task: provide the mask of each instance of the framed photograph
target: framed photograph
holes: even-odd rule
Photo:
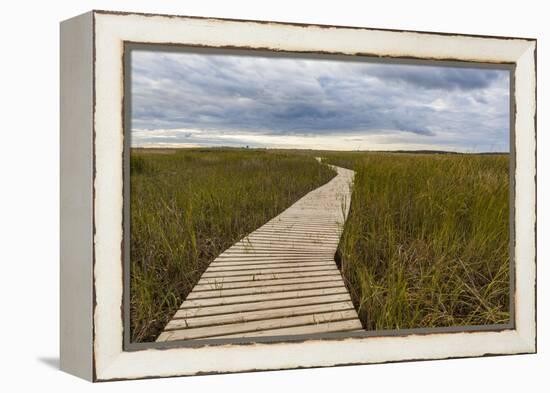
[[[98,381],[497,355],[535,353],[536,342],[536,39],[531,39],[176,16],[93,11],[61,23],[61,369],[89,380]]]

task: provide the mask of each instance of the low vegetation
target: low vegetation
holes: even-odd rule
[[[135,342],[154,341],[213,259],[228,247],[284,210],[305,194],[330,180],[336,173],[327,166],[319,164],[312,156],[293,154],[281,151],[222,149],[202,149],[170,150],[134,149],[131,153],[131,185],[130,212],[131,218],[130,307],[131,340]]]
[[[343,275],[364,327],[369,330],[492,324],[509,322],[510,279],[509,264],[509,155],[484,155],[369,153],[348,152],[323,154],[329,163],[356,170],[350,213],[339,246],[339,259]]]

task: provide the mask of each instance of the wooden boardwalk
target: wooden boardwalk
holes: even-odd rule
[[[338,173],[331,181],[307,194],[282,213],[219,255],[210,265],[156,341],[164,341],[215,338],[233,338],[339,332],[363,330],[334,258],[344,222],[349,210],[350,186],[354,171],[334,166]]]

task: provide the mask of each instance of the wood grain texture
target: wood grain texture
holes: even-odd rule
[[[217,257],[210,265],[157,340],[164,341],[218,338],[253,337],[353,331],[363,329],[334,259],[335,254],[349,208],[353,171],[338,167],[333,167],[338,173],[331,181],[307,194],[282,213],[236,243]]]

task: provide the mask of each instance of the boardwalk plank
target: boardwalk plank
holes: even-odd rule
[[[304,278],[339,274],[339,270],[335,269],[331,269],[327,270],[306,272],[274,273],[258,274],[249,274],[241,276],[226,276],[204,277],[204,274],[197,284],[202,284],[207,283],[211,284],[231,282],[260,282],[264,280],[286,279],[291,278]]]
[[[263,280],[255,281],[210,283],[197,284],[192,292],[207,290],[224,289],[247,288],[250,287],[273,286],[302,283],[336,281],[340,282],[341,276],[339,272],[331,275],[285,279]]]
[[[319,267],[288,267],[284,268],[264,269],[250,269],[235,271],[230,271],[221,273],[217,271],[211,271],[207,270],[202,276],[208,278],[216,277],[220,277],[241,276],[246,275],[250,276],[261,275],[265,275],[271,273],[277,274],[278,273],[299,273],[315,271],[333,271],[338,269],[334,263],[333,266]]]
[[[323,333],[346,332],[356,331],[357,330],[362,329],[362,325],[356,316],[355,318],[344,321],[328,322],[320,324],[316,324],[300,326],[285,328],[264,330],[255,332],[234,334],[215,337],[218,338],[235,338],[280,336],[295,335],[302,335]]]
[[[180,309],[175,313],[174,318],[187,318],[203,316],[209,316],[223,314],[231,314],[246,311],[254,311],[289,307],[305,305],[325,304],[342,301],[351,301],[350,297],[348,293],[341,293],[343,294],[320,296],[315,296],[300,298],[266,301],[262,302],[242,303],[219,306],[202,307],[187,309]]]
[[[184,318],[175,318],[167,325],[165,330],[170,330],[206,326],[218,325],[251,321],[312,314],[348,310],[354,310],[353,302],[348,301],[310,305],[270,309],[257,311],[239,312],[228,314],[223,314],[211,316]]]
[[[349,310],[337,311],[331,311],[324,313],[317,313],[309,315],[293,316],[287,316],[280,318],[252,321],[242,323],[226,324],[204,327],[180,329],[162,332],[163,340],[174,340],[191,339],[213,337],[237,333],[248,333],[253,334],[263,330],[274,329],[307,325],[316,325],[356,318],[356,313],[354,309]]]
[[[262,270],[265,269],[275,269],[292,267],[295,268],[309,267],[322,266],[334,266],[334,261],[326,261],[324,262],[316,260],[312,260],[311,262],[284,262],[280,263],[273,261],[254,261],[254,264],[247,263],[243,264],[230,264],[228,265],[224,263],[213,265],[209,270],[209,272],[232,271],[238,271],[254,269]]]
[[[270,286],[252,287],[232,289],[226,288],[214,289],[207,291],[193,291],[187,298],[188,300],[206,298],[254,294],[264,294],[276,292],[292,291],[296,291],[310,289],[333,288],[341,288],[341,281],[337,280],[327,281],[309,283],[305,283],[281,285]]]
[[[317,252],[307,251],[309,252],[295,253],[291,251],[279,250],[271,250],[259,251],[255,250],[247,251],[237,251],[221,255],[214,261],[233,259],[242,259],[244,260],[252,258],[278,258],[280,259],[285,258],[291,260],[311,259],[320,258],[326,258],[333,259],[334,253],[332,251],[317,250]]]
[[[257,302],[266,302],[270,300],[280,300],[297,298],[347,293],[346,288],[342,286],[335,288],[326,288],[306,290],[300,290],[263,294],[232,296],[228,296],[205,299],[186,300],[182,303],[181,308],[194,308],[242,303]]]

